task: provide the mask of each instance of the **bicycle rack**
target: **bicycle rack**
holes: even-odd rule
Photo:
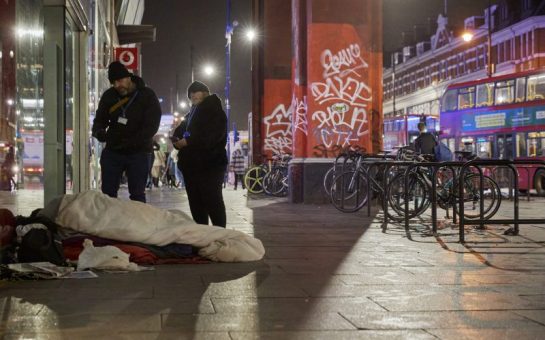
[[[516,165],[528,165],[532,164],[545,166],[545,161],[535,160],[473,160],[464,164],[460,171],[460,178],[463,178],[464,174],[468,171],[469,167],[473,166],[478,169],[480,186],[480,197],[484,197],[484,192],[483,183],[484,175],[480,166],[502,166],[507,167],[513,172],[514,192],[514,219],[484,219],[484,199],[480,200],[480,219],[466,221],[464,214],[464,207],[463,200],[460,200],[459,207],[460,220],[459,227],[459,239],[460,243],[465,243],[465,225],[478,225],[483,226],[485,223],[490,224],[514,224],[514,230],[513,235],[518,235],[519,231],[519,224],[545,224],[545,219],[519,219],[519,212],[518,174]],[[459,192],[461,198],[463,194],[463,181],[459,182]]]
[[[431,181],[432,185],[431,190],[431,196],[430,201],[432,209],[432,230],[435,235],[437,232],[437,173],[440,168],[447,168],[453,173],[453,179],[456,175],[454,168],[463,166],[466,162],[454,161],[448,161],[444,162],[414,162],[409,165],[405,171],[404,186],[405,197],[404,218],[404,223],[406,232],[409,232],[409,222],[410,220],[408,211],[409,207],[409,201],[408,203],[409,193],[408,189],[409,183],[409,177],[408,175],[413,168],[418,167],[426,167],[431,169]],[[456,217],[457,215],[455,203],[453,206],[453,222],[456,223]]]

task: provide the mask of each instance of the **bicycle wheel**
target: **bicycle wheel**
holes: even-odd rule
[[[480,198],[480,179],[478,174],[471,173],[465,175],[464,182],[464,195],[463,199],[464,203],[464,216],[469,219],[476,219],[480,217],[480,203],[481,199],[484,200],[483,211],[483,215],[484,219],[489,219],[495,215],[499,208],[501,203],[501,191],[497,183],[493,179],[488,176],[483,176],[483,192],[484,196]]]
[[[363,173],[359,171],[347,171],[338,175],[333,179],[333,183],[331,187],[330,194],[331,203],[339,210],[343,212],[355,212],[362,208],[367,203],[368,199],[367,187],[368,183]]]
[[[346,154],[344,157],[340,156],[336,159],[333,165],[325,174],[323,180],[323,188],[325,193],[329,196],[331,192],[330,192],[334,177],[337,174],[354,169],[354,162],[349,159],[342,161],[346,157]]]
[[[263,188],[266,193],[273,196],[282,197],[287,195],[287,174],[285,173],[287,169],[282,168],[278,167],[274,168],[264,176],[263,181]]]
[[[263,192],[263,178],[266,174],[268,172],[266,167],[262,165],[258,166],[255,166],[249,169],[244,176],[244,182],[246,189],[247,187],[248,192],[257,194]]]
[[[335,166],[334,164],[325,174],[323,180],[323,188],[325,193],[329,196],[331,187],[335,174]]]
[[[403,220],[405,216],[405,204],[406,200],[405,195],[405,173],[398,173],[388,184],[386,191],[387,205],[392,209],[388,209],[388,217],[398,221]],[[409,202],[409,218],[413,218],[420,215],[429,207],[430,203],[427,186],[425,182],[419,174],[412,172],[408,174],[409,178],[408,184]]]

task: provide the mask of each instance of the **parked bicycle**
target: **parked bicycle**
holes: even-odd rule
[[[501,190],[495,181],[487,175],[483,175],[483,197],[481,197],[480,178],[478,174],[473,172],[464,175],[463,184],[463,193],[460,198],[458,172],[447,167],[442,167],[437,170],[436,198],[438,206],[443,209],[456,208],[461,200],[464,205],[464,216],[469,219],[475,219],[480,217],[480,200],[484,201],[483,217],[489,220],[498,210],[501,203]],[[405,204],[406,196],[409,201],[409,219],[420,215],[427,210],[431,202],[432,179],[429,167],[416,166],[408,174],[400,173],[392,179],[388,186],[387,199],[389,204],[397,214],[391,217],[395,220],[405,219]],[[416,161],[426,161],[426,157],[421,155],[414,155]],[[473,155],[469,155],[463,152],[457,152],[469,160],[476,157]],[[405,177],[408,176],[407,197],[405,193]]]
[[[291,159],[291,155],[279,155],[275,160],[272,165],[269,172],[264,175],[263,182],[263,188],[265,192],[270,195],[281,197],[286,196],[288,192],[288,164]]]
[[[288,189],[288,163],[292,156],[286,154],[282,155],[275,154],[272,159],[269,159],[266,163],[249,168],[244,177],[244,182],[247,189],[250,193],[258,194],[264,192],[270,195],[279,196],[283,196],[287,195]]]

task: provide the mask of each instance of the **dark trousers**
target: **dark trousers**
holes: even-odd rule
[[[224,169],[216,170],[207,170],[202,172],[186,171],[182,170],[184,178],[191,213],[193,218],[196,223],[201,224],[208,225],[209,217],[214,226],[226,227],[226,213],[222,193],[222,188],[225,170]]]
[[[146,202],[145,188],[148,172],[149,153],[143,152],[132,154],[122,154],[105,148],[102,152],[100,162],[101,166],[102,192],[111,197],[117,197],[121,179],[123,172],[125,172],[127,177],[130,196],[131,200]]]
[[[237,190],[237,185],[239,180],[240,180],[242,187],[242,189],[245,189],[244,180],[244,174],[236,174],[235,172],[234,177],[235,175],[234,182],[234,190]]]

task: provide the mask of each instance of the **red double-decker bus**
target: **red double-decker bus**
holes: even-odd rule
[[[451,150],[472,152],[483,158],[514,159],[545,159],[545,68],[538,71],[515,73],[461,83],[452,84],[448,86],[441,100],[440,124],[441,130],[440,139],[448,145]],[[545,195],[545,168],[538,166],[519,168],[519,188],[523,190],[534,189],[541,195]]]

